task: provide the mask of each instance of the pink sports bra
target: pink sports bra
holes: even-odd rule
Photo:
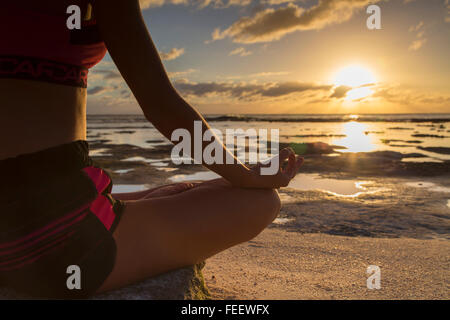
[[[69,30],[66,23],[71,14],[66,13],[67,7],[63,5],[61,0],[43,0],[49,3],[54,3],[54,7],[51,11],[39,8],[40,1],[32,0],[21,0],[12,5],[13,1],[0,1],[0,78],[11,78],[41,81],[86,88],[87,82],[88,69],[94,66],[105,56],[107,49],[99,33],[96,21],[92,16],[92,4],[95,0],[72,0],[72,4],[78,5],[81,10],[81,29]]]

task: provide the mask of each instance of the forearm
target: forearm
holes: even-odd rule
[[[148,120],[168,139],[172,141],[172,133],[177,129],[186,129],[192,138],[191,143],[190,156],[201,163],[209,169],[215,172],[229,181],[234,184],[239,184],[239,181],[249,170],[240,160],[235,157],[231,150],[228,150],[218,136],[214,135],[211,141],[200,139],[202,143],[201,148],[201,155],[203,155],[203,151],[205,147],[214,141],[222,151],[222,156],[217,163],[207,164],[203,161],[203,156],[195,157],[194,137],[199,134],[195,131],[194,122],[201,123],[201,135],[211,128],[205,119],[188,103],[174,90],[172,94],[166,97],[165,101],[160,101],[158,108],[148,108],[143,107],[144,112]]]

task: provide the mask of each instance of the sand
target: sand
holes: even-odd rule
[[[207,284],[214,299],[450,299],[450,243],[446,240],[422,240],[403,238],[394,239],[338,236],[323,234],[302,234],[272,227],[267,229],[251,241],[229,249],[207,260],[204,274]],[[367,282],[366,268],[370,265],[378,265],[381,270],[381,289],[368,290]]]

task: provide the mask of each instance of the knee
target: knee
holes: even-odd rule
[[[251,205],[252,207],[252,229],[249,235],[252,239],[265,229],[268,225],[272,223],[278,215],[280,211],[281,206],[281,202],[277,191],[270,189],[255,190],[256,194],[257,193]]]
[[[261,190],[263,194],[261,198],[261,212],[267,222],[267,225],[273,222],[278,215],[280,211],[281,207],[281,203],[279,195],[276,189],[265,189]]]

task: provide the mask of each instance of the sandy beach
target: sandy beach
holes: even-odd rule
[[[204,272],[205,279],[214,299],[450,299],[450,243],[444,240],[422,240],[403,238],[390,239],[378,238],[334,236],[326,234],[301,234],[273,227],[262,232],[258,237],[251,241],[237,246],[208,259]],[[370,265],[378,265],[381,270],[381,290],[367,290],[366,279],[366,268]]]

